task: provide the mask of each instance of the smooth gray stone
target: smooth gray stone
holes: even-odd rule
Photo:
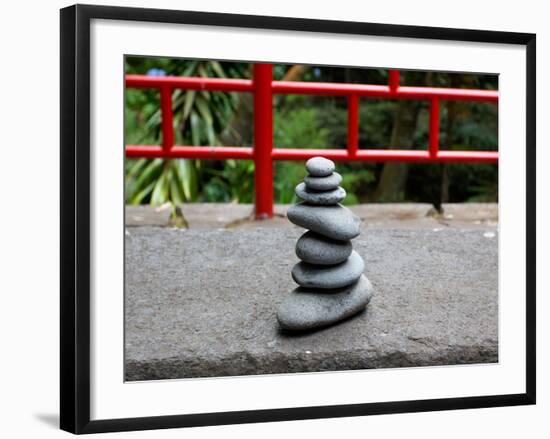
[[[331,265],[338,264],[345,261],[350,255],[352,251],[352,246],[351,241],[339,241],[328,238],[311,231],[308,231],[300,237],[296,244],[296,255],[303,261],[311,264],[326,265]]]
[[[322,177],[328,176],[334,172],[335,166],[334,162],[328,159],[321,157],[313,157],[306,162],[306,168],[309,174],[313,176]]]
[[[352,251],[350,257],[344,262],[336,265],[326,266],[309,264],[305,262],[299,262],[293,268],[291,274],[295,282],[302,287],[309,288],[330,289],[341,288],[356,282],[363,272],[365,265],[363,260],[356,251]]]
[[[328,176],[324,177],[317,177],[309,175],[304,178],[304,182],[307,188],[312,190],[319,191],[326,191],[336,189],[342,181],[342,178],[340,174],[336,172],[334,172]]]
[[[333,190],[327,191],[312,191],[307,189],[305,183],[302,182],[296,186],[295,191],[296,195],[303,200],[310,204],[326,206],[327,205],[333,205],[337,204],[343,200],[346,196],[346,192],[343,188],[339,187]]]
[[[360,219],[345,207],[339,204],[331,206],[314,206],[304,203],[300,203],[290,207],[287,212],[287,216],[290,221],[295,224],[318,233],[332,239],[341,240],[349,240],[354,238],[360,234]]]
[[[372,297],[373,292],[372,283],[362,274],[358,281],[347,287],[332,293],[327,293],[299,287],[291,292],[278,307],[277,318],[281,327],[288,330],[309,330],[330,325],[353,315],[364,309]]]

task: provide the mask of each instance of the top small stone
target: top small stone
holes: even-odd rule
[[[306,162],[306,168],[309,174],[309,175],[317,177],[325,177],[330,175],[334,172],[335,168],[334,162],[325,158],[321,157],[313,157]]]

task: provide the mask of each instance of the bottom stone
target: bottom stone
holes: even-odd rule
[[[300,287],[295,289],[280,305],[277,314],[277,318],[281,327],[290,330],[308,330],[328,326],[353,315],[365,308],[372,295],[372,286],[370,281],[362,274],[357,282],[349,286],[334,291],[307,289]]]

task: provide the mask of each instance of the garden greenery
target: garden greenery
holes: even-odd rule
[[[189,159],[127,159],[125,166],[126,201],[130,204],[176,205],[186,202],[223,202],[252,203],[254,196],[254,162],[247,160],[228,160],[220,161]],[[472,201],[498,201],[498,167],[494,165],[466,164],[412,164],[401,166],[399,172],[403,173],[403,185],[392,192],[380,187],[384,166],[393,166],[382,163],[348,163],[339,163],[338,168],[348,193],[347,204],[375,201],[457,202]],[[253,142],[252,100],[248,94],[187,90],[175,90],[172,96],[176,145],[214,145],[250,146]],[[311,148],[345,148],[347,140],[347,102],[341,97],[287,95],[274,97],[274,143],[276,147]],[[441,149],[473,149],[494,150],[498,149],[498,107],[491,103],[457,102],[449,105],[442,103],[441,122]],[[244,63],[138,57],[125,57],[126,73],[134,74],[251,78],[251,65]],[[125,94],[125,143],[130,144],[161,144],[160,96],[158,90],[126,89]],[[360,148],[391,148],[393,128],[398,121],[399,101],[368,99],[360,99]],[[422,72],[402,72],[401,84],[494,89],[498,87],[497,76]],[[304,67],[298,80],[387,84],[387,70],[326,67]],[[292,203],[296,201],[294,186],[303,179],[303,162],[283,161],[274,164],[275,203]],[[425,149],[428,137],[428,106],[420,101],[413,107],[415,122],[408,144],[395,146]],[[293,66],[277,64],[274,68],[275,79],[285,78]]]

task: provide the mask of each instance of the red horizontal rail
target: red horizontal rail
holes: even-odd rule
[[[498,102],[499,96],[498,91],[488,90],[466,89],[447,88],[427,87],[412,87],[402,86],[397,89],[396,94],[400,97],[408,99],[425,99],[438,98],[444,100],[476,101],[493,102],[493,103]]]
[[[272,81],[272,92],[276,94],[300,94],[346,96],[354,95],[366,97],[382,98],[427,100],[436,97],[447,100],[458,100],[498,102],[498,91],[487,90],[428,87],[418,87],[398,86],[394,88],[388,85],[376,85],[286,81]],[[229,92],[254,92],[252,80],[239,79],[196,77],[174,77],[170,76],[158,77],[153,77],[141,75],[126,75],[126,86],[136,88],[159,88],[166,86],[173,88]]]
[[[274,160],[305,160],[317,156],[322,156],[332,160],[349,161],[354,161],[385,162],[390,161],[413,162],[471,162],[494,163],[498,161],[498,152],[486,151],[439,151],[435,156],[430,156],[429,151],[419,150],[403,150],[373,149],[359,150],[353,155],[349,155],[347,151],[343,149],[325,149],[281,148],[279,149],[274,149],[272,155]]]
[[[450,151],[446,150],[444,151],[439,151],[437,155],[437,160],[443,162],[460,162],[464,163],[468,162],[473,163],[498,163],[499,155],[498,151]]]
[[[253,92],[253,84],[251,80],[243,79],[210,78],[200,77],[157,76],[133,75],[126,75],[125,80],[126,87],[137,88],[159,88],[167,86],[173,89],[179,88],[182,89],[219,91],[240,92]]]
[[[497,163],[499,155],[494,151],[440,151],[440,100],[476,101],[498,103],[499,92],[490,90],[401,86],[399,70],[389,70],[388,85],[351,84],[312,82],[273,81],[271,64],[254,64],[254,80],[242,79],[160,76],[126,75],[125,80],[126,87],[159,89],[161,93],[161,111],[162,145],[126,145],[126,156],[134,158],[144,157],[149,158],[249,159],[255,161],[256,214],[258,218],[271,217],[273,213],[273,160],[306,160],[312,157],[321,156],[336,160],[351,161],[448,162]],[[175,146],[172,107],[172,93],[173,89],[203,90],[226,92],[249,92],[254,94],[254,147],[208,146]],[[273,148],[272,141],[272,94],[296,94],[342,96],[348,99],[348,137],[346,149]],[[403,99],[426,100],[430,104],[428,150],[396,149],[359,149],[359,99],[363,97],[386,99]]]
[[[379,98],[425,100],[430,99],[435,97],[448,100],[461,100],[494,102],[498,101],[498,92],[489,90],[462,89],[427,87],[412,87],[400,86],[394,89],[389,86],[381,85],[343,84],[308,82],[281,82],[273,81],[273,92],[281,94],[304,94],[319,95],[348,96],[355,95],[364,97]]]
[[[188,158],[211,159],[254,159],[254,149],[250,147],[233,147],[223,146],[219,147],[201,146],[174,146],[168,151],[163,150],[162,146],[138,145],[126,145],[126,156],[132,158]]]
[[[494,163],[498,161],[498,152],[488,151],[438,151],[436,155],[431,157],[429,151],[419,150],[403,150],[373,149],[359,150],[352,155],[345,149],[319,149],[297,148],[274,148],[271,153],[272,160],[305,160],[317,156],[323,156],[332,160],[355,161],[367,161],[446,162],[473,162]],[[126,150],[126,156],[130,158],[190,158],[213,159],[254,159],[254,148],[250,147],[204,146],[173,146],[171,150],[165,152],[161,146],[141,145],[127,145]]]

